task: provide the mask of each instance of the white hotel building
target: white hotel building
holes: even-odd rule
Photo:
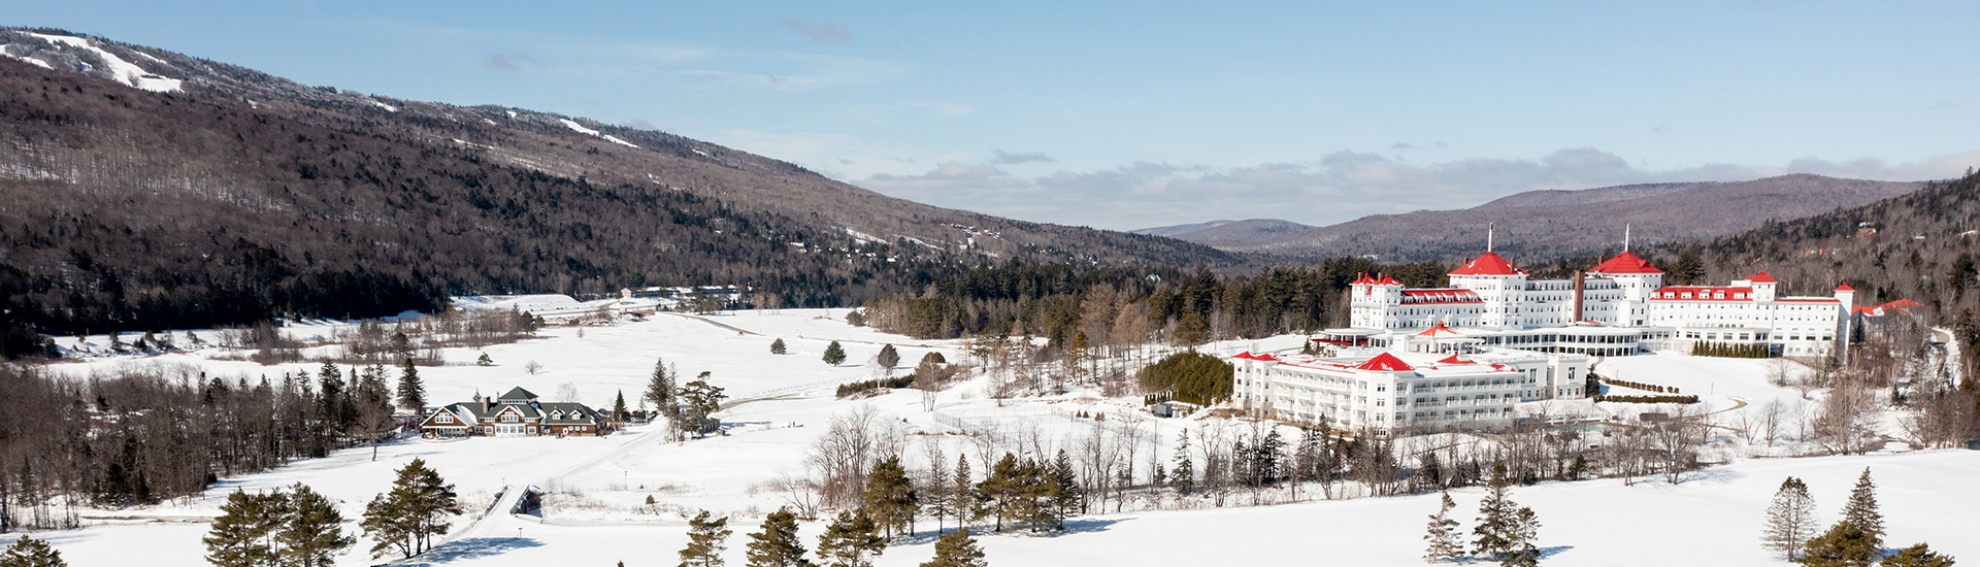
[[[1449,274],[1449,288],[1407,289],[1389,275],[1363,276],[1350,285],[1351,328],[1326,330],[1317,341],[1375,354],[1371,356],[1282,358],[1267,354],[1242,353],[1230,359],[1236,368],[1234,398],[1245,409],[1280,420],[1386,432],[1461,427],[1500,427],[1513,423],[1515,403],[1582,398],[1592,357],[1633,355],[1650,348],[1687,349],[1697,343],[1770,345],[1778,355],[1824,357],[1845,345],[1854,290],[1843,284],[1829,297],[1786,297],[1776,294],[1777,282],[1763,273],[1722,286],[1663,286],[1663,272],[1628,251],[1567,279],[1535,279],[1503,257],[1489,251]]]
[[[1261,416],[1297,423],[1322,424],[1338,429],[1388,432],[1465,427],[1499,427],[1513,422],[1515,403],[1583,397],[1589,362],[1588,356],[1511,350],[1496,350],[1467,354],[1448,354],[1441,359],[1429,354],[1380,352],[1372,357],[1347,358],[1279,357],[1268,354],[1241,353],[1229,360],[1234,364],[1234,401]]]
[[[1587,271],[1566,279],[1537,279],[1499,255],[1488,252],[1449,273],[1450,288],[1407,289],[1388,275],[1364,276],[1351,284],[1350,328],[1326,330],[1321,341],[1341,345],[1393,346],[1426,329],[1447,325],[1459,338],[1408,347],[1436,349],[1428,352],[1463,352],[1490,347],[1611,356],[1631,355],[1646,350],[1646,342],[1666,348],[1688,349],[1694,342],[1771,345],[1779,355],[1824,357],[1844,347],[1854,290],[1840,285],[1830,297],[1779,297],[1775,280],[1763,273],[1722,286],[1663,286],[1663,272],[1627,251]]]

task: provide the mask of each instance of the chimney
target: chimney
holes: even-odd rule
[[[1572,275],[1573,283],[1573,292],[1572,305],[1573,321],[1570,323],[1576,323],[1584,320],[1583,311],[1583,303],[1585,288],[1584,274],[1579,270],[1575,270]]]

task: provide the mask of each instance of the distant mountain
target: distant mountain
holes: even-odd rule
[[[1312,230],[1312,226],[1276,219],[1250,219],[1241,221],[1221,220],[1189,225],[1181,225],[1134,230],[1134,233],[1168,237],[1215,247],[1230,244],[1241,244],[1285,236]]]
[[[1253,239],[1203,237],[1207,231],[1229,231],[1235,223],[1175,235],[1175,237],[1210,244],[1222,250],[1308,260],[1342,256],[1370,256],[1383,261],[1453,260],[1472,256],[1486,247],[1488,225],[1496,225],[1495,249],[1528,262],[1593,255],[1621,247],[1625,225],[1632,227],[1634,244],[1641,245],[1709,240],[1757,228],[1768,222],[1790,220],[1863,205],[1918,190],[1922,183],[1869,181],[1799,174],[1735,183],[1682,183],[1622,186],[1572,191],[1533,191],[1513,195],[1468,209],[1378,215],[1293,233]]]
[[[1165,238],[1020,221],[895,199],[823,177],[799,166],[684,137],[524,109],[428,103],[300,84],[251,69],[60,30],[0,28],[0,134],[9,140],[0,162],[0,319],[29,323],[49,332],[132,330],[242,323],[275,314],[365,316],[429,306],[442,295],[538,292],[601,294],[627,286],[736,284],[755,289],[749,300],[787,306],[852,304],[970,268],[1011,264],[1164,265],[1229,264],[1241,258],[1203,246]]]

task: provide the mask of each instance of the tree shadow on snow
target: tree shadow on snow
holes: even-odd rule
[[[1094,517],[1084,519],[1068,519],[1065,523],[1065,529],[1060,531],[1048,531],[1032,532],[1022,528],[1008,529],[1000,534],[987,526],[976,526],[971,529],[972,536],[978,538],[997,536],[1030,537],[1054,537],[1079,533],[1105,532],[1113,525],[1133,518],[1099,519]],[[904,537],[894,540],[896,544],[907,545],[930,544],[938,540],[941,535],[954,532],[954,527],[940,532],[930,531],[919,532],[911,537]]]
[[[482,537],[464,539],[444,544],[424,554],[393,564],[409,567],[429,567],[461,560],[485,558],[502,554],[512,550],[543,546],[537,540],[521,537]]]
[[[1695,483],[1710,484],[1726,484],[1742,478],[1746,474],[1724,467],[1708,466],[1680,475],[1679,484]]]
[[[1547,559],[1564,552],[1573,549],[1574,546],[1565,545],[1561,546],[1543,547],[1539,549],[1541,559]]]

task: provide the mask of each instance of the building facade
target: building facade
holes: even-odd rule
[[[1328,343],[1380,346],[1407,340],[1417,331],[1446,326],[1457,334],[1476,339],[1479,346],[1612,356],[1640,353],[1646,343],[1684,349],[1695,343],[1768,344],[1776,354],[1795,356],[1825,356],[1844,348],[1854,290],[1840,285],[1830,297],[1780,297],[1776,292],[1777,282],[1763,273],[1723,286],[1663,286],[1664,272],[1627,251],[1570,278],[1535,278],[1503,257],[1489,251],[1448,274],[1450,288],[1410,289],[1388,275],[1363,276],[1350,284],[1350,328],[1329,330],[1322,338]]]
[[[1590,359],[1583,355],[1538,353],[1512,350],[1493,350],[1466,354],[1449,354],[1440,359],[1428,354],[1380,352],[1372,356],[1345,358],[1282,358],[1269,354],[1242,353],[1229,359],[1234,366],[1234,401],[1253,415],[1294,423],[1321,425],[1342,430],[1365,430],[1386,433],[1464,428],[1498,428],[1513,424],[1515,403],[1584,397]]]
[[[541,402],[535,394],[518,387],[494,399],[486,399],[477,395],[475,400],[442,406],[420,423],[422,436],[436,438],[479,436],[514,437],[537,436],[596,436],[605,433],[608,424],[600,412],[576,402]]]

